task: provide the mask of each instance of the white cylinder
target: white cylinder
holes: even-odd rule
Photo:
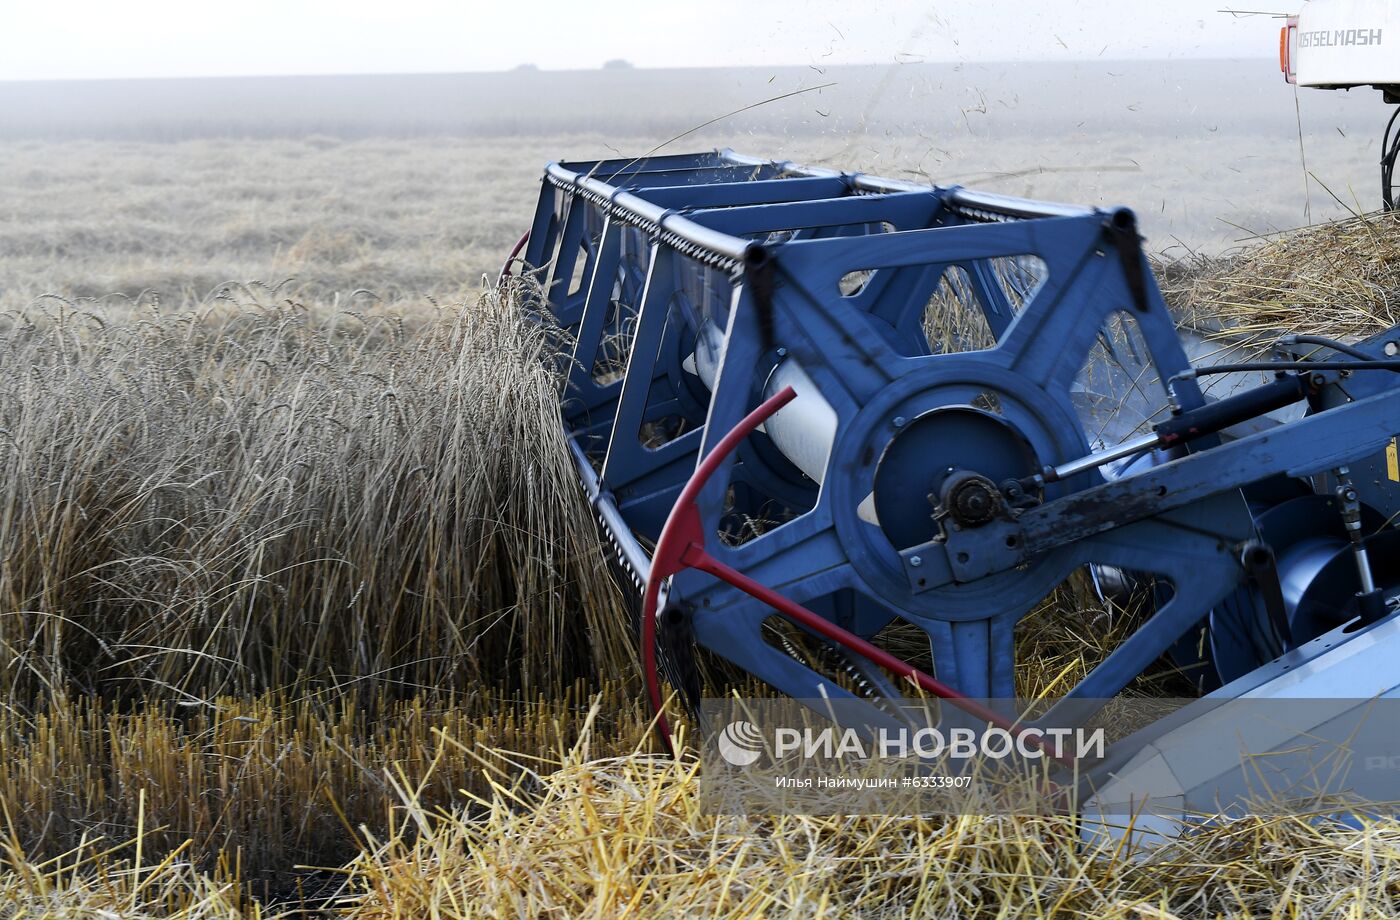
[[[763,428],[780,452],[805,474],[818,483],[822,482],[836,433],[838,418],[835,411],[819,392],[815,384],[796,360],[789,357],[781,360],[771,373],[764,386],[762,396],[766,400],[791,385],[798,397],[769,417]],[[724,334],[716,325],[707,321],[698,332],[695,352],[687,368],[697,374],[712,391],[723,358]]]

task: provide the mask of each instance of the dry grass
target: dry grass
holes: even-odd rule
[[[32,862],[13,840],[0,843],[0,915],[9,920],[226,920],[254,920],[264,915],[257,905],[248,902],[239,885],[224,871],[206,875],[193,868],[179,848],[148,860],[114,861],[110,852],[94,841],[83,841],[72,850],[46,860]]]
[[[1220,324],[1233,333],[1268,339],[1283,333],[1304,332],[1347,338],[1366,336],[1400,322],[1400,215],[1376,213],[1293,231],[1268,240],[1226,260],[1204,260],[1189,270],[1166,273],[1167,295],[1197,325]]]
[[[630,688],[618,682],[596,694],[582,685],[553,697],[524,700],[483,692],[456,699],[441,694],[392,703],[340,692],[291,699],[280,692],[247,699],[222,697],[195,711],[178,712],[151,700],[124,711],[85,698],[55,700],[35,717],[0,713],[0,794],[12,838],[38,854],[57,854],[98,836],[112,842],[140,836],[149,852],[166,852],[184,846],[185,858],[205,867],[236,858],[245,879],[278,889],[296,864],[337,865],[358,853],[360,828],[388,827],[398,799],[393,780],[411,776],[424,807],[449,804],[462,789],[485,794],[484,761],[508,771],[505,761],[479,760],[472,750],[550,751],[570,747],[583,733],[589,705],[604,706],[609,716],[590,741],[600,751],[632,750],[648,721]],[[443,744],[444,731],[456,742]]]
[[[425,295],[452,302],[472,295],[482,272],[494,272],[531,217],[542,165],[549,159],[642,154],[667,136],[623,135],[605,120],[596,120],[595,134],[451,138],[210,138],[167,143],[126,141],[0,141],[0,309],[21,309],[45,291],[73,298],[157,290],[173,302],[196,302],[228,279],[296,279],[298,299],[329,304],[355,289],[370,289],[387,303],[416,310]],[[754,111],[770,127],[737,133],[728,122],[687,138],[669,150],[731,145],[746,152],[834,167],[1088,205],[1137,207],[1152,249],[1185,246],[1217,253],[1240,234],[1231,224],[1263,232],[1301,222],[1296,153],[1267,122],[1244,128],[1233,111],[1219,126],[1178,122],[1174,104],[1154,115],[1144,111],[1106,131],[1047,122],[987,136],[1011,111],[989,118],[956,113],[930,133],[906,124],[869,133],[835,129],[827,118],[785,137],[771,106]],[[1332,188],[1373,188],[1374,158],[1356,138],[1371,137],[1377,108],[1359,98],[1345,139],[1334,130],[1338,100],[1319,92],[1317,125],[1308,134],[1308,164]],[[1137,102],[1146,86],[1128,79],[1100,80],[1083,102],[1104,115],[1102,92],[1125,91]],[[961,76],[948,86],[926,85],[917,112],[930,113],[923,103],[975,94]],[[540,132],[538,94],[516,124],[517,130]],[[828,111],[832,102],[826,92],[795,101]],[[637,111],[631,93],[596,101]],[[726,110],[709,99],[693,125]],[[1338,205],[1313,200],[1314,213],[1345,213]],[[755,91],[759,99],[773,93],[766,71]],[[1093,149],[1091,163],[1116,167],[1099,173],[1084,165],[1086,149]],[[1292,101],[1287,99],[1287,133],[1293,133]],[[1045,113],[1021,99],[1022,114]]]
[[[631,659],[621,610],[557,424],[556,380],[539,359],[552,345],[548,329],[520,322],[513,307],[492,295],[469,307],[432,311],[407,324],[401,317],[315,311],[265,295],[266,304],[218,302],[196,313],[137,308],[121,322],[58,300],[0,319],[0,364],[22,370],[0,378],[0,542],[7,549],[0,579],[0,691],[15,706],[64,688],[112,699],[161,697],[196,706],[216,696],[311,685],[353,688],[366,697],[487,686],[532,693],[558,690],[582,676],[624,674]]]
[[[550,719],[539,711],[501,746],[476,727],[449,720],[434,724],[431,756],[420,754],[382,773],[382,798],[397,803],[382,832],[360,831],[361,854],[343,871],[321,875],[337,893],[322,915],[350,920],[492,917],[875,917],[982,918],[1018,916],[1140,920],[1144,918],[1287,917],[1314,918],[1391,916],[1400,897],[1400,829],[1386,821],[1350,828],[1309,816],[1255,817],[1200,828],[1184,841],[1142,856],[1103,841],[1084,843],[1072,818],[1057,816],[721,816],[703,811],[696,760],[688,754],[677,761],[620,746],[600,734],[598,722],[613,703],[605,700],[569,715],[571,729],[554,736],[534,728]],[[0,917],[290,917],[279,909],[250,900],[240,884],[237,860],[227,858],[201,874],[181,846],[171,848],[148,829],[154,823],[137,796],[133,844],[114,849],[88,840],[57,858],[31,861],[13,841],[0,848]],[[451,805],[438,795],[439,772],[466,768],[480,778]]]
[[[557,423],[557,380],[541,358],[558,346],[551,329],[522,322],[510,298],[492,293],[470,304],[399,314],[307,308],[264,286],[234,286],[196,310],[163,310],[157,302],[102,304],[48,298],[0,317],[0,361],[17,371],[0,380],[0,544],[6,547],[0,571],[0,797],[14,842],[42,862],[92,840],[140,840],[147,853],[173,853],[202,870],[231,865],[229,876],[259,892],[287,895],[296,864],[337,865],[357,853],[361,829],[389,826],[394,776],[432,776],[419,794],[445,804],[460,789],[484,789],[472,758],[437,741],[441,728],[470,743],[542,751],[572,741],[588,694],[604,690],[612,726],[602,737],[643,738],[643,721],[630,685],[633,655],[621,597],[608,572]],[[113,844],[102,871],[133,865],[131,847]],[[17,857],[12,872],[43,873]]]
[[[403,788],[404,810],[394,832],[374,845],[350,868],[353,893],[342,901],[339,915],[358,920],[422,917],[761,917],[1079,917],[1099,920],[1190,917],[1364,917],[1393,915],[1400,892],[1400,828],[1379,823],[1352,830],[1305,817],[1249,818],[1202,829],[1181,843],[1135,859],[1109,842],[1082,843],[1074,820],[1068,817],[928,816],[897,817],[718,816],[702,812],[696,762],[643,755],[598,759],[584,743],[514,779],[503,778],[491,795],[449,811],[419,805],[411,788]]]
[[[388,303],[420,310],[425,295],[451,301],[473,296],[482,272],[496,269],[531,212],[540,163],[487,141],[343,140],[311,137],[303,141],[200,140],[174,144],[93,142],[0,145],[0,211],[17,217],[0,221],[0,309],[19,309],[49,290],[73,298],[156,290],[172,302],[195,303],[228,279],[296,279],[298,299],[328,304],[356,289],[368,289]]]

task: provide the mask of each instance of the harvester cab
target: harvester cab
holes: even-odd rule
[[[1390,526],[1400,512],[1400,326],[1356,343],[1299,336],[1244,364],[1198,357],[1221,349],[1179,329],[1156,284],[1130,209],[1097,210],[756,159],[724,152],[549,164],[522,257],[530,308],[568,341],[560,415],[579,475],[618,566],[639,593],[637,628],[649,698],[660,711],[668,682],[683,706],[696,702],[694,650],[701,647],[789,698],[842,702],[841,718],[866,727],[888,724],[920,699],[941,698],[940,710],[1016,733],[1028,726],[977,701],[1016,697],[1019,625],[1072,577],[1145,592],[1150,606],[1108,655],[1092,663],[1041,721],[1082,720],[1167,658],[1195,683],[1202,705],[1302,697],[1353,700],[1399,694],[1400,532]],[[1173,786],[1156,827],[1169,836],[1194,812],[1217,810],[1221,775],[1243,768],[1227,749],[1199,750],[1200,719],[1190,706],[1110,747],[1089,802],[1106,816],[1131,812],[1149,774]],[[1332,717],[1322,711],[1263,741],[1267,752],[1285,749]]]
[[[1382,91],[1385,102],[1400,105],[1400,3],[1395,0],[1309,0],[1297,16],[1289,17],[1280,34],[1280,67],[1287,82],[1302,87],[1333,90],[1372,87]],[[1382,194],[1385,209],[1393,210],[1398,206],[1394,174],[1400,154],[1400,107],[1387,123],[1382,146]]]

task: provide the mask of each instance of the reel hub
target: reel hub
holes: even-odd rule
[[[1054,394],[975,354],[930,356],[911,362],[910,370],[872,398],[833,447],[830,469],[845,471],[828,482],[834,527],[863,587],[890,609],[928,629],[943,630],[942,623],[984,620],[994,612],[1019,619],[1065,578],[1064,561],[1054,553],[983,579],[922,590],[912,583],[901,552],[959,529],[986,526],[1004,505],[999,484],[1087,452],[1083,429],[1066,393]],[[1066,494],[1088,477],[1075,482],[1049,484],[1043,493],[1047,499]],[[949,489],[961,500],[957,510],[946,501]]]
[[[941,517],[960,527],[982,526],[995,516],[1003,503],[997,483],[1032,474],[1040,468],[1032,444],[1009,421],[989,411],[966,405],[933,409],[897,428],[882,452],[875,471],[873,498],[880,529],[896,549],[904,549],[933,539],[940,529],[936,518]],[[929,502],[921,506],[909,497],[921,487]]]

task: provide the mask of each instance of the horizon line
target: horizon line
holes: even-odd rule
[[[60,77],[0,77],[0,84],[136,82],[143,81],[176,81],[375,77],[484,76],[518,74],[558,74],[699,71],[769,70],[810,70],[819,76],[832,69],[857,68],[941,66],[969,66],[1068,65],[1096,63],[1112,64],[1175,63],[1273,60],[1273,55],[1253,55],[1223,54],[1185,57],[1150,57],[1128,58],[1101,57],[1083,58],[1039,58],[974,61],[939,60],[835,63],[818,68],[810,64],[744,64],[709,66],[704,65],[655,67],[631,65],[560,68],[548,68],[524,63],[508,69],[482,70],[367,71],[353,72],[306,72],[92,76]]]

